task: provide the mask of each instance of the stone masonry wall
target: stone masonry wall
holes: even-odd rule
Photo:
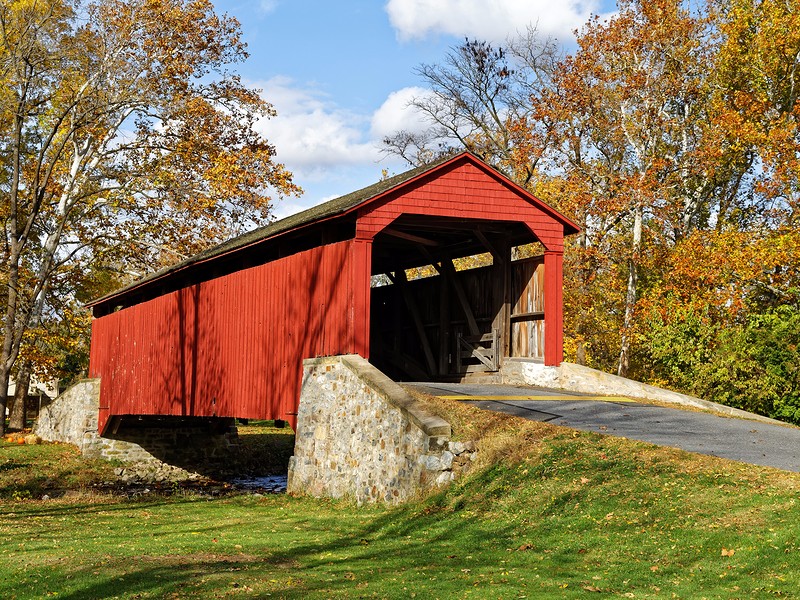
[[[92,431],[97,436],[97,416],[99,404],[100,384],[100,379],[86,379],[78,382],[63,393],[48,406],[42,409],[34,427],[34,432],[46,441],[56,441],[73,444],[83,451],[85,441],[92,442]]]
[[[290,461],[288,487],[289,493],[304,493],[316,496],[351,497],[359,503],[380,501],[389,503],[402,502],[423,489],[451,481],[458,466],[474,458],[475,444],[450,442],[451,427],[447,422],[431,414],[398,385],[357,354],[305,360],[294,455]]]
[[[117,470],[123,479],[151,480],[158,481],[190,479],[223,471],[231,453],[236,447],[237,437],[233,419],[212,419],[134,416],[123,417],[116,430],[102,438],[97,431],[100,383],[99,379],[82,380],[69,388],[47,407],[43,409],[36,423],[34,431],[42,440],[69,443],[78,447],[84,456],[118,461],[126,465]]]

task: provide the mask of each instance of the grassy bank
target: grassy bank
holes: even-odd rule
[[[466,407],[452,418],[463,435],[480,438],[482,458],[472,473],[443,492],[399,508],[355,507],[347,503],[278,496],[234,496],[210,498],[193,493],[123,499],[94,494],[89,479],[104,476],[102,465],[85,465],[77,455],[64,454],[49,467],[78,476],[73,494],[52,501],[14,495],[15,486],[25,485],[25,477],[41,477],[38,452],[70,452],[64,446],[0,446],[0,595],[4,598],[197,598],[248,597],[305,598],[533,598],[598,596],[648,598],[717,598],[794,597],[800,589],[800,476],[592,434],[578,433],[503,416],[472,413]]]

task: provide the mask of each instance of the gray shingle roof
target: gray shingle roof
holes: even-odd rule
[[[172,265],[165,267],[113,292],[94,300],[86,305],[90,307],[97,305],[173,273],[184,270],[192,266],[247,247],[288,231],[346,213],[363,203],[384,193],[454,158],[452,155],[388,178],[366,187],[343,196],[333,199],[233,238]]]
[[[465,151],[455,155],[449,155],[427,164],[383,180],[361,189],[318,205],[265,226],[258,228],[208,249],[173,265],[164,268],[87,304],[90,307],[98,305],[176,273],[225,255],[241,250],[286,232],[300,228],[347,213],[360,205],[433,170],[443,164],[467,156],[487,166],[507,181],[507,177],[470,152]],[[580,229],[567,218],[545,204],[540,203],[564,224],[567,233],[575,233]]]

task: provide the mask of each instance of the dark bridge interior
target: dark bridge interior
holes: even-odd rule
[[[373,282],[371,304],[370,361],[396,380],[462,380],[466,375],[495,372],[506,356],[543,356],[543,298],[541,286],[533,287],[541,277],[541,258],[512,261],[512,249],[538,241],[526,226],[520,223],[404,215],[376,236],[373,246]]]

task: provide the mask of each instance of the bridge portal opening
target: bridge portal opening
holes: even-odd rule
[[[373,243],[370,325],[370,362],[395,379],[401,381],[460,381],[464,378],[497,372],[505,359],[516,356],[540,359],[544,357],[544,287],[542,246],[526,226],[520,223],[409,215],[403,215],[378,234]]]

